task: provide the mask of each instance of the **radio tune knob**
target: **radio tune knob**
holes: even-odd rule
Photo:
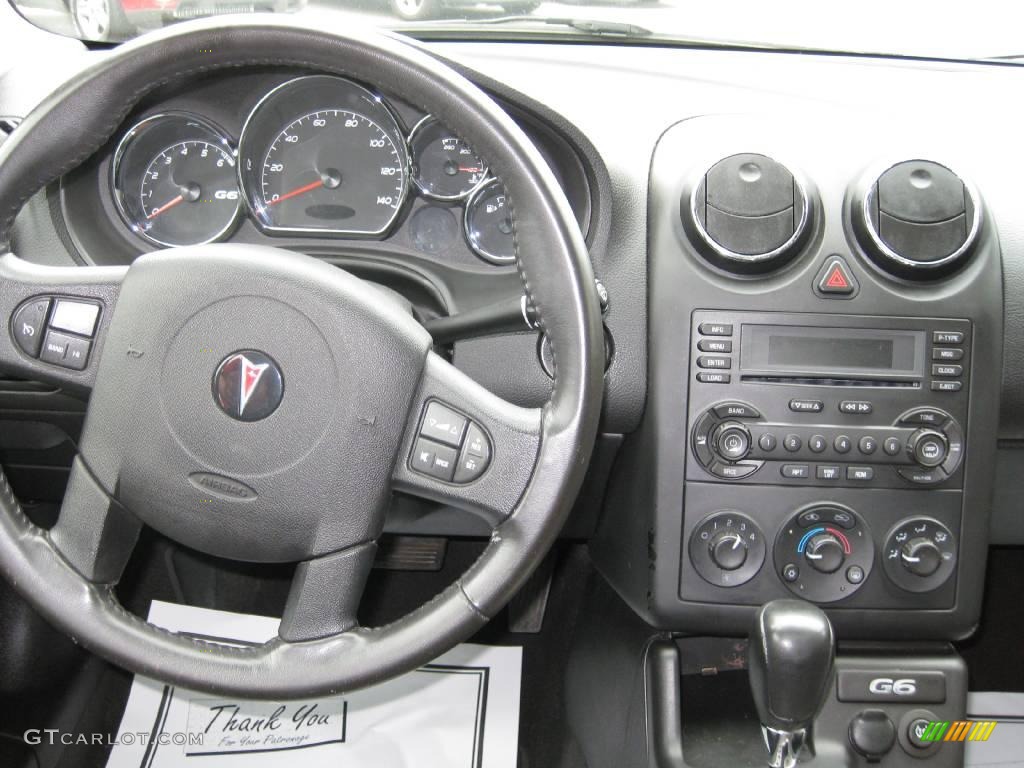
[[[942,561],[942,554],[938,547],[928,538],[915,538],[907,542],[901,549],[901,562],[904,568],[915,575],[924,578],[929,577],[937,571]]]
[[[751,444],[750,434],[746,427],[738,422],[725,422],[716,429],[713,445],[716,452],[724,459],[731,462],[736,462],[746,457],[750,450]]]
[[[939,467],[947,458],[949,451],[948,439],[943,433],[933,429],[921,428],[912,434],[907,443],[907,450],[911,460],[920,466],[927,468]]]
[[[833,535],[828,533],[822,533],[811,538],[805,550],[804,555],[809,564],[817,571],[828,574],[837,571],[842,565],[845,559],[845,555],[843,547],[839,540]]]
[[[730,571],[738,569],[746,562],[748,551],[746,543],[738,532],[731,531],[722,531],[713,536],[709,543],[710,557],[715,564],[723,570]]]

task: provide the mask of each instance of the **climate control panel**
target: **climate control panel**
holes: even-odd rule
[[[874,560],[874,543],[866,524],[853,509],[831,504],[818,504],[801,511],[784,525],[776,540],[774,554],[775,565],[781,581],[795,594],[805,599],[821,603],[833,602],[849,596],[863,584],[871,573]]]
[[[965,454],[963,428],[949,412],[929,406],[910,408],[889,424],[840,424],[768,421],[753,404],[737,401],[722,401],[709,408],[697,418],[690,437],[693,455],[705,474],[703,478],[734,482],[747,480],[759,484],[781,484],[894,488],[935,486],[962,487],[959,471]],[[790,412],[805,414],[823,413],[826,403],[808,398],[793,398],[789,403]],[[866,400],[842,400],[836,404],[839,413],[871,415],[872,403]]]

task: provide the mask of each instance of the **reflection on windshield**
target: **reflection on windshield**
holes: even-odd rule
[[[818,0],[740,0],[696,5],[690,0],[484,0],[186,0],[9,0],[23,16],[44,29],[90,41],[114,43],[181,20],[217,15],[260,12],[301,14],[313,21],[326,12],[341,12],[366,24],[406,30],[429,27],[435,33],[456,29],[463,38],[476,31],[483,38],[520,31],[529,34],[643,38],[652,30],[651,40],[700,44],[884,54],[963,59],[992,58],[1020,53],[1019,26],[1014,4],[1001,0],[976,0],[971,5],[970,17],[987,21],[967,34],[962,22],[964,8],[961,0],[861,0],[856,3],[835,3]]]

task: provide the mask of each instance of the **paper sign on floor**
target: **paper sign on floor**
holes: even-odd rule
[[[522,649],[463,644],[419,669],[397,679],[349,695],[294,701],[255,701],[215,696],[165,685],[148,678],[136,676],[107,768],[277,768],[301,763],[304,768],[516,768]],[[163,628],[227,642],[260,643],[276,635],[278,620],[159,602],[153,603],[148,620]]]

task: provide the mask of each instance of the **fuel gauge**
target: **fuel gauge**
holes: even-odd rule
[[[464,227],[467,240],[473,251],[484,260],[497,264],[511,263],[515,257],[512,217],[507,203],[506,192],[500,180],[492,178],[477,190],[468,201],[465,212]]]
[[[427,116],[416,125],[409,137],[409,144],[412,157],[414,182],[424,196],[441,201],[455,201],[465,198],[481,185],[487,175],[487,168],[480,158],[464,140],[450,131],[435,118]]]

